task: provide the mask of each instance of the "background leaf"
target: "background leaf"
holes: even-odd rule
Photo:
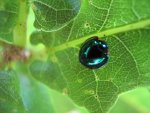
[[[134,90],[126,93],[119,96],[119,98],[117,102],[111,110],[110,113],[117,113],[115,112],[128,113],[126,112],[131,113],[149,113],[150,111],[150,104],[148,100],[150,99],[150,94],[148,90],[146,89],[148,88],[138,88]]]
[[[17,66],[19,79],[20,81],[20,94],[22,98],[24,105],[25,108],[27,109],[28,113],[48,113],[68,113],[72,111],[77,112],[78,112],[82,111],[87,112],[86,110],[74,104],[68,97],[53,90],[49,88],[45,85],[40,82],[39,82],[33,78],[32,78],[28,72],[28,68],[25,68],[27,67],[23,65],[25,64],[20,64],[18,65]]]
[[[19,7],[19,2],[20,1],[16,0],[11,1],[13,0],[0,0],[0,38],[3,40],[7,41],[12,42],[12,32],[16,24],[18,19]]]
[[[19,94],[19,81],[17,77],[15,72],[13,71],[1,71],[0,74],[0,109],[1,113],[26,113],[26,109],[24,109],[23,104],[21,98]]]
[[[32,112],[41,113],[61,113],[77,112],[83,112],[88,113],[87,110],[76,105],[66,96],[59,93],[55,91],[50,89],[45,85],[39,82],[30,76],[26,74],[29,72],[25,69],[19,64],[20,67],[15,69],[19,69],[16,72],[11,70],[7,71],[1,71],[0,74],[0,109],[1,113],[34,113]],[[59,106],[59,110],[58,108]]]

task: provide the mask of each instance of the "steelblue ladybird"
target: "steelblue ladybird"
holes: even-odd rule
[[[101,40],[96,36],[95,36],[91,38],[86,41],[85,42],[81,47],[79,54],[79,59],[80,63],[84,65],[86,67],[91,69],[95,69],[99,68],[107,63],[107,62],[109,58],[108,51],[108,47],[107,43],[103,40]]]

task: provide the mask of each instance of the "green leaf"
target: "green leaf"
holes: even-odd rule
[[[32,75],[39,80],[45,83],[51,87],[56,89],[62,92],[66,92],[75,102],[82,106],[84,106],[92,112],[96,113],[99,112],[106,112],[114,103],[120,93],[133,89],[140,86],[145,86],[150,85],[150,79],[149,75],[150,71],[149,67],[150,65],[149,61],[150,61],[149,57],[150,52],[149,45],[150,42],[149,37],[150,33],[149,30],[143,29],[124,33],[111,37],[105,39],[109,45],[110,49],[110,59],[108,64],[104,67],[97,70],[91,70],[87,69],[79,63],[78,58],[78,54],[79,50],[75,48],[70,48],[56,53],[57,60],[47,61],[48,62],[35,61],[30,67]]]
[[[21,98],[19,94],[19,82],[15,72],[13,71],[1,71],[0,74],[0,109],[1,113],[26,113],[26,111],[23,106],[23,104]]]
[[[66,113],[72,111],[83,111],[87,113],[88,113],[86,110],[80,107],[75,105],[68,97],[57,92],[48,88],[47,86],[39,82],[33,78],[28,75],[25,75],[28,73],[23,70],[19,68],[20,69],[15,72],[13,71],[1,71],[0,74],[0,109],[1,113],[46,113]],[[65,105],[62,104],[66,103],[65,104]],[[58,108],[59,105],[59,110]]]
[[[62,1],[58,0],[52,1],[54,0],[31,0],[32,8],[35,14],[35,27],[41,29],[45,31],[54,31],[59,29],[65,26],[72,20],[76,17],[80,9],[80,0],[64,0]]]
[[[17,22],[18,18],[19,8],[19,4],[18,0],[12,0],[14,1],[10,0],[0,0],[0,37],[2,40],[9,41],[11,42],[12,40],[12,35],[11,35],[14,28]]]
[[[49,88],[45,85],[40,82],[39,82],[33,78],[29,75],[27,69],[26,71],[26,67],[21,68],[19,67],[22,67],[22,63],[17,69],[19,71],[17,71],[19,75],[20,85],[20,94],[22,98],[24,105],[28,112],[29,113],[61,113],[65,113],[73,111],[85,111],[87,113],[87,111],[86,110],[75,105],[68,97],[53,90]],[[58,108],[59,106],[59,110]]]
[[[17,20],[19,9],[19,4],[18,0],[10,1],[12,0],[0,0],[0,18],[1,16],[0,21],[0,33],[9,33],[13,30],[13,26],[14,27]]]
[[[54,39],[49,39],[50,37],[49,38],[49,33],[43,32],[39,32],[35,31],[37,32],[33,32],[31,36],[30,35],[31,40],[30,40],[32,44],[36,45],[40,43],[39,42],[44,44],[44,45],[48,47],[52,47],[54,43]],[[52,38],[53,38],[53,37],[52,36]]]
[[[24,75],[20,75],[20,81],[21,85],[20,86],[22,99],[24,103],[24,106],[28,109],[26,110],[30,113],[54,113],[53,107],[51,101],[52,100],[50,96],[49,96],[50,94],[46,88],[45,87],[45,86],[35,81],[31,78],[28,78],[28,77]]]
[[[139,1],[131,0],[122,1],[116,0],[111,0],[107,1],[103,0],[83,0],[81,4],[81,9],[78,15],[73,22],[69,24],[65,27],[58,31],[49,33],[42,32],[38,32],[31,36],[32,37],[31,41],[35,44],[42,42],[46,47],[51,47],[48,49],[49,55],[49,59],[45,62],[39,61],[35,61],[30,67],[31,74],[40,81],[44,82],[46,84],[50,87],[58,90],[65,93],[71,97],[77,104],[81,106],[85,106],[91,113],[106,113],[115,102],[119,94],[136,88],[140,86],[150,86],[150,64],[150,60],[149,56],[150,52],[150,45],[149,47],[150,39],[150,29],[145,26],[150,26],[150,13],[149,9],[150,5],[150,1],[148,0]],[[79,61],[78,56],[81,44],[86,40],[93,36],[98,36],[104,39],[109,44],[110,58],[108,64],[101,68],[96,70],[90,70],[84,67]],[[35,39],[40,33],[40,38]],[[46,43],[50,41],[50,44]]]
[[[125,113],[149,113],[150,111],[149,107],[150,105],[149,101],[147,100],[150,100],[150,95],[149,91],[145,88],[137,88],[137,89],[126,93],[119,96],[118,101],[110,111],[110,113],[118,113],[116,112]]]

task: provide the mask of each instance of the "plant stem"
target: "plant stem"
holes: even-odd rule
[[[28,12],[28,8],[27,1],[25,0],[19,0],[20,4],[19,13],[19,18],[17,23],[15,27],[13,32],[14,44],[18,46],[25,47],[26,46],[27,36],[27,22]]]

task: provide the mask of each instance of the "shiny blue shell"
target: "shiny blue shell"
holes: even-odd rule
[[[108,50],[108,46],[106,42],[102,40],[98,39],[98,37],[96,36],[94,37],[93,37],[88,40],[84,43],[83,44],[81,47],[79,54],[79,59],[80,63],[84,65],[86,67],[91,69],[95,69],[99,68],[107,63],[108,59],[109,59]]]

